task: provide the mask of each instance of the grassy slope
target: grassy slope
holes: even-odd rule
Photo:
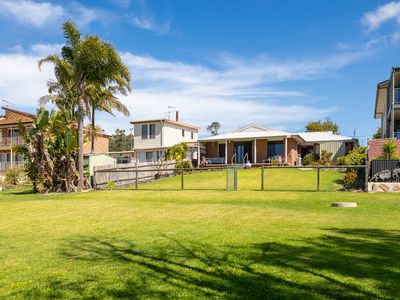
[[[48,298],[53,297],[76,298],[152,298],[169,297],[206,298],[211,297],[236,298],[309,298],[313,299],[336,298],[400,298],[400,225],[399,221],[400,195],[329,192],[264,192],[252,191],[251,181],[247,187],[244,180],[248,173],[242,173],[242,191],[234,192],[193,190],[189,191],[107,191],[82,194],[45,196],[4,192],[0,193],[0,298]],[[358,201],[359,207],[355,209],[335,209],[328,206],[331,201]],[[177,179],[169,179],[141,186],[165,188]],[[205,189],[215,184],[215,178],[207,186],[202,179],[197,183],[197,175],[187,178],[186,184],[204,184]],[[294,182],[292,177],[312,177],[294,172],[285,174],[286,181]],[[332,183],[325,182],[327,188],[336,186]]]

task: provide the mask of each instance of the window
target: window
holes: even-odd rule
[[[185,131],[186,130],[182,129],[182,137],[186,136],[185,135]]]
[[[149,127],[150,139],[155,139],[155,130],[156,132],[155,128],[155,124],[149,124]]]
[[[194,139],[194,134],[195,133],[191,132],[191,139]]]
[[[156,124],[143,124],[142,127],[142,139],[155,139],[156,129]]]
[[[148,139],[148,124],[143,124],[142,127],[142,139]]]
[[[153,159],[153,152],[146,152],[146,162],[151,162]]]
[[[283,142],[268,142],[268,157],[281,156],[283,155],[284,151],[284,149]]]

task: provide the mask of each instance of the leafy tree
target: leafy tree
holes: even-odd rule
[[[331,121],[329,120],[322,122],[319,119],[318,121],[310,122],[306,125],[306,132],[314,132],[327,131],[331,131],[336,134],[339,133],[339,126]]]
[[[186,143],[182,142],[182,143],[177,144],[166,149],[166,159],[169,160],[174,160],[178,162],[186,159],[188,150],[189,149]]]
[[[53,111],[49,112],[45,108],[41,107],[34,118],[32,126],[28,127],[20,123],[20,133],[25,141],[24,145],[16,147],[16,151],[23,154],[25,158],[25,171],[32,182],[35,191],[45,192],[50,191],[60,192],[63,191],[69,192],[78,190],[79,173],[77,172],[76,165],[77,140],[75,131],[70,124],[66,124],[62,111],[55,112]],[[85,189],[91,186],[85,177],[84,184]]]
[[[119,94],[126,95],[130,90],[130,74],[128,68],[123,63],[118,53],[110,43],[100,40],[99,37],[91,35],[83,37],[74,23],[68,21],[63,24],[63,30],[66,42],[62,49],[61,56],[55,55],[51,55],[44,58],[39,61],[39,67],[45,62],[49,62],[53,64],[58,86],[62,86],[62,92],[68,92],[69,96],[75,97],[75,101],[72,105],[77,107],[78,167],[79,176],[78,185],[78,190],[83,189],[84,181],[83,150],[84,136],[84,118],[85,114],[90,116],[91,112],[91,99],[97,94],[99,95],[106,90],[108,94],[114,96]],[[59,94],[57,89],[53,92]]]
[[[347,168],[346,171],[345,176],[343,180],[344,186],[347,188],[361,188],[364,183],[365,174],[365,170],[361,168]],[[345,165],[365,165],[367,157],[367,148],[359,146],[351,150],[347,155],[340,159],[340,164]]]
[[[376,131],[373,136],[373,139],[378,139],[382,138],[382,131],[381,127],[378,127]]]
[[[92,135],[90,139],[91,143],[91,153],[95,152],[94,151],[95,133],[96,133],[95,116],[96,111],[104,111],[108,113],[113,115],[112,111],[113,109],[123,114],[128,117],[130,116],[129,111],[126,106],[119,101],[113,92],[113,87],[104,88],[98,87],[92,85],[88,88],[90,96],[91,116],[91,125],[92,129],[90,131]]]
[[[109,147],[110,151],[125,151],[132,150],[132,145],[133,135],[131,134],[126,135],[125,130],[117,129],[113,135],[111,137],[109,141]]]
[[[219,130],[221,126],[222,125],[218,122],[215,121],[211,123],[207,128],[207,129],[213,137],[214,136],[218,135],[218,130]]]

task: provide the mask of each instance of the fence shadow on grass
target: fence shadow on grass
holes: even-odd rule
[[[206,243],[190,242],[164,236],[164,245],[143,249],[131,241],[106,238],[79,236],[66,242],[60,250],[60,255],[68,261],[90,262],[90,266],[105,264],[119,284],[111,283],[99,274],[96,278],[86,276],[90,281],[74,281],[70,278],[60,280],[50,279],[47,290],[58,296],[73,295],[89,297],[133,298],[142,297],[146,298],[209,297],[263,299],[269,298],[274,299],[294,298],[299,299],[319,299],[323,298],[346,299],[363,298],[394,299],[400,297],[399,286],[400,232],[374,229],[348,229],[326,228],[322,236],[285,243],[268,242],[241,246],[218,246]],[[32,296],[32,291],[27,292]]]

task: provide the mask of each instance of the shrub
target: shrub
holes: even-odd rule
[[[185,159],[187,155],[188,149],[189,149],[186,143],[182,142],[182,143],[177,144],[166,149],[166,158],[167,160],[171,160],[180,161]]]
[[[348,189],[361,188],[363,187],[364,180],[365,174],[365,170],[360,168],[348,168],[345,175],[344,180],[344,187]],[[356,147],[350,151],[345,157],[340,158],[341,164],[346,165],[365,165],[366,161],[366,147]]]
[[[317,160],[317,157],[315,153],[309,153],[305,155],[303,159],[303,165],[310,165],[314,164]]]
[[[109,181],[107,184],[107,189],[115,189],[116,185],[114,181]]]
[[[327,150],[322,150],[321,153],[320,158],[317,162],[318,166],[319,165],[327,166],[332,165],[332,160],[331,158],[333,154],[329,152],[325,151]]]
[[[343,182],[345,187],[348,188],[354,188],[356,185],[358,179],[358,175],[355,169],[350,169],[346,171]]]
[[[366,147],[356,147],[350,151],[345,157],[345,164],[348,165],[365,165],[366,159]]]
[[[193,167],[192,163],[190,161],[182,160],[183,161],[179,161],[175,164],[175,168],[178,169],[190,169],[189,171],[194,168]],[[179,170],[175,170],[176,175],[177,173],[179,174],[182,172]]]
[[[18,167],[13,167],[13,168],[8,169],[5,175],[5,181],[6,183],[11,185],[15,185],[19,182],[24,180],[25,178],[25,174],[22,168]]]
[[[346,165],[346,157],[344,156],[342,156],[338,158],[337,161],[337,165]]]
[[[386,159],[388,159],[395,158],[395,154],[396,152],[397,146],[393,140],[389,140],[382,145],[382,150]]]

